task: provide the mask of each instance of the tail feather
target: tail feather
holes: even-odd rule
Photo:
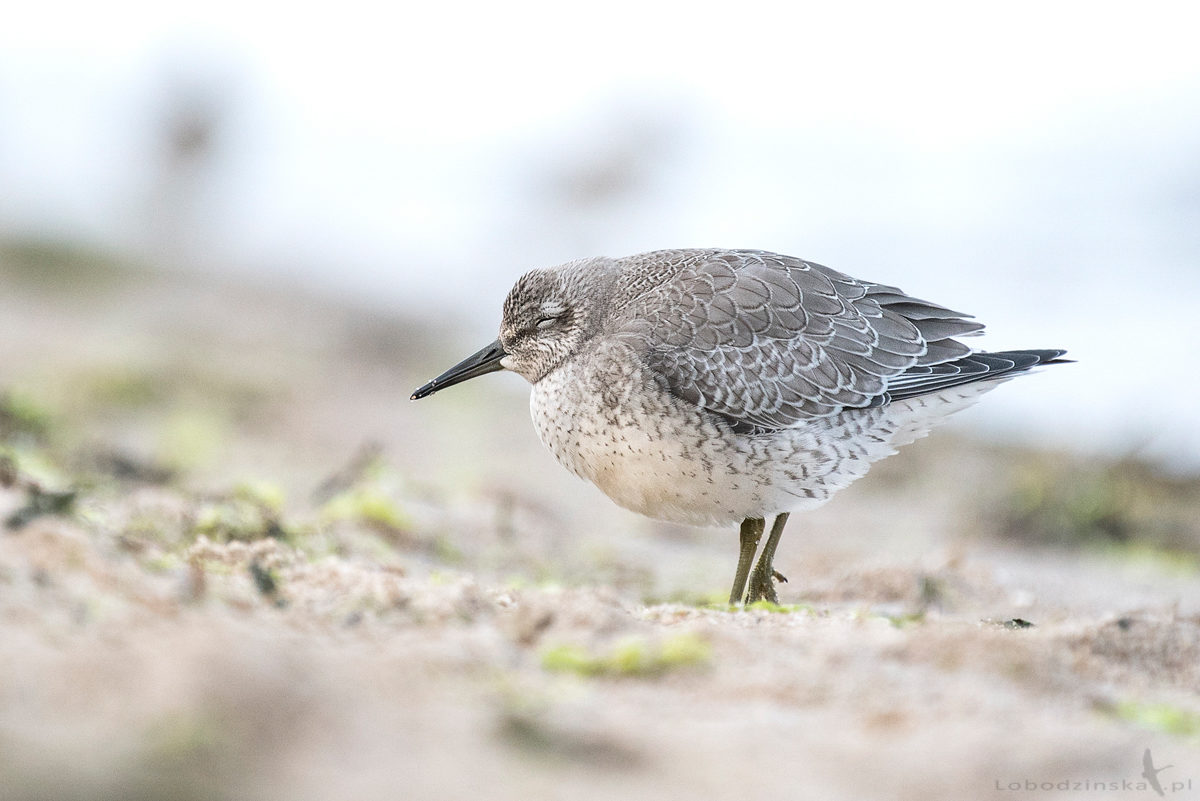
[[[1067,351],[1060,349],[1042,349],[974,353],[955,360],[931,366],[920,366],[911,368],[889,382],[887,388],[887,401],[896,401],[936,392],[952,387],[977,381],[1006,378],[1039,366],[1066,363],[1070,361],[1061,358]]]

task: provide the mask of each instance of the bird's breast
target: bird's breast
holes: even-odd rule
[[[749,447],[726,426],[721,425],[711,416],[671,395],[648,375],[627,369],[629,359],[614,369],[606,369],[594,359],[589,363],[564,365],[535,384],[531,395],[531,413],[539,438],[565,468],[596,485],[617,504],[650,517],[691,524],[724,524],[763,514],[776,503],[760,462],[769,460],[770,454]]]

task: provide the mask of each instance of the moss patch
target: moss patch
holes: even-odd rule
[[[289,534],[281,521],[278,509],[257,497],[236,491],[229,496],[217,499],[202,505],[196,515],[191,533],[193,537],[205,537],[216,542],[240,541],[251,542],[264,538],[287,539]]]
[[[1175,478],[1144,462],[1126,460],[1108,463],[1085,462],[1039,453],[1023,459],[1014,470],[1009,489],[996,516],[1002,537],[1053,545],[1106,547],[1137,542],[1169,551],[1200,553],[1200,478]]]
[[[570,673],[591,677],[639,677],[656,676],[682,668],[693,668],[707,665],[711,659],[711,647],[707,640],[695,634],[681,633],[653,644],[641,637],[628,638],[615,643],[610,649],[597,653],[575,644],[560,644],[546,648],[541,654],[541,666],[548,671]]]
[[[1164,703],[1148,703],[1137,701],[1125,701],[1118,704],[1113,711],[1116,717],[1146,729],[1175,736],[1190,738],[1200,737],[1200,713]]]
[[[27,440],[36,443],[44,442],[52,428],[52,419],[49,411],[25,394],[13,391],[0,392],[0,442]]]

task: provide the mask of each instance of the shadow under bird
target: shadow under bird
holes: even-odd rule
[[[532,382],[531,412],[538,436],[565,468],[596,485],[619,505],[650,517],[694,525],[740,524],[740,553],[729,603],[777,600],[773,559],[790,512],[814,508],[867,472],[870,465],[916,439],[1005,380],[1039,365],[1062,363],[1060,349],[975,352],[955,338],[981,333],[983,326],[966,315],[908,295],[896,288],[857,279],[815,263],[760,250],[662,250],[618,259],[589,258],[521,275],[504,303],[498,339],[413,392],[412,401],[497,369],[512,370]],[[756,565],[750,570],[769,516],[776,517]]]

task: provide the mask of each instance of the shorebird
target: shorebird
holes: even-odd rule
[[[1035,366],[1058,363],[1063,349],[975,352],[954,338],[981,333],[983,326],[968,315],[907,295],[898,288],[857,279],[816,263],[764,251],[693,249],[656,251],[618,259],[588,258],[521,275],[504,302],[498,339],[414,391],[412,401],[466,380],[506,368],[532,383],[530,409],[538,436],[565,468],[596,485],[617,504],[650,517],[694,525],[740,524],[740,551],[729,603],[777,600],[773,559],[790,512],[815,508],[865,473],[871,464],[917,438],[1000,383]],[[751,566],[770,516],[776,518],[752,572]]]

